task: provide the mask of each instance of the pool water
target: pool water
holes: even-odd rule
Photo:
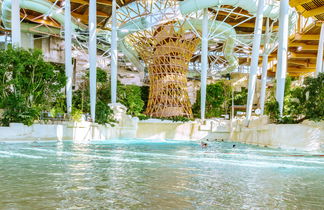
[[[311,153],[254,147],[235,143],[235,149],[232,143],[219,142],[209,143],[208,148],[202,148],[198,142],[174,141],[117,140],[113,141],[100,141],[87,144],[69,142],[0,143],[0,209],[253,209],[324,209],[324,153]]]

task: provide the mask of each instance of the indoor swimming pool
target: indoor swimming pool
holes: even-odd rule
[[[324,152],[312,153],[265,148],[235,143],[221,142],[208,142],[208,148],[202,148],[199,142],[173,141],[133,140],[99,141],[86,144],[75,143],[71,141],[61,142],[32,142],[0,143],[0,209],[155,209],[249,209],[253,208],[262,209],[319,209],[324,207]]]

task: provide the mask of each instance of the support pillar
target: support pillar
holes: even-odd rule
[[[5,32],[5,50],[7,50],[8,46],[8,34],[9,33]]]
[[[266,89],[267,79],[268,61],[268,54],[264,54],[262,60],[262,71],[261,84],[261,88],[260,103],[261,115],[264,115],[265,102],[266,96]]]
[[[111,103],[113,103],[113,104],[117,102],[117,65],[118,60],[117,43],[117,28],[116,9],[117,5],[116,0],[113,0],[112,3],[112,22],[111,41]]]
[[[261,86],[260,105],[261,111],[261,115],[264,115],[264,110],[266,95],[266,87],[267,79],[268,61],[268,56],[270,52],[268,52],[270,35],[269,32],[269,18],[267,18],[266,29],[264,43],[264,50],[262,62],[262,69]]]
[[[258,66],[259,57],[259,53],[261,40],[262,31],[263,17],[264,4],[264,0],[259,0],[258,2],[258,6],[256,18],[254,31],[254,35],[252,51],[250,71],[248,89],[247,107],[246,110],[246,123],[247,125],[251,117],[252,110],[255,92],[256,83]]]
[[[208,35],[209,31],[208,26],[208,10],[206,7],[203,12],[202,32],[202,45],[201,64],[201,119],[205,120],[206,95],[207,78],[208,64]]]
[[[95,122],[96,102],[96,70],[97,66],[96,65],[97,47],[97,43],[96,30],[97,26],[96,15],[96,0],[90,0],[89,5],[89,53],[89,57],[90,85],[90,109],[92,122]]]
[[[22,32],[21,33],[21,47],[25,49],[34,49],[34,35],[32,33]]]
[[[20,4],[19,0],[12,0],[11,11],[11,21],[12,39],[12,43],[13,47],[21,47],[21,34],[20,17]]]
[[[283,112],[284,100],[285,82],[287,69],[287,65],[288,43],[288,32],[289,24],[288,20],[289,16],[289,0],[281,0],[280,3],[279,27],[279,40],[277,58],[277,65],[276,78],[277,82],[276,93],[276,98],[279,104],[279,108],[280,116],[282,116]]]
[[[319,42],[317,55],[316,70],[316,76],[318,76],[318,74],[324,71],[323,66],[324,68],[323,59],[324,42],[324,23],[322,23],[321,28],[320,37]]]
[[[72,28],[71,23],[71,7],[70,0],[65,0],[65,4],[64,25],[64,31],[65,51],[65,73],[67,78],[66,89],[66,95],[67,113],[70,114],[72,110],[72,39],[71,32]]]

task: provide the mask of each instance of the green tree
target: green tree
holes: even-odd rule
[[[111,87],[110,82],[108,78],[107,72],[97,67],[97,76],[98,80],[97,85],[97,103],[96,107],[101,107],[96,113],[96,121],[101,124],[105,123],[109,123],[112,119],[112,111],[108,105],[111,101]],[[117,102],[119,102],[127,107],[127,113],[133,116],[144,117],[143,113],[142,115],[144,104],[142,92],[142,88],[138,86],[132,85],[124,85],[119,82],[117,84]],[[75,91],[73,101],[75,108],[82,110],[83,113],[90,113],[90,108],[89,81],[89,74],[86,74],[84,81],[79,90]]]
[[[237,105],[245,105],[247,103],[248,89],[243,87],[240,92],[235,91],[234,94],[234,104]]]
[[[11,122],[21,122],[25,124],[30,125],[39,117],[41,110],[49,110],[57,98],[62,96],[62,89],[65,85],[66,79],[63,68],[44,61],[42,53],[36,50],[35,51],[20,49],[15,49],[10,47],[6,50],[0,50],[1,55],[0,58],[0,108],[4,109],[4,112],[0,120],[2,125],[7,125]]]
[[[218,81],[215,83],[207,85],[206,96],[206,118],[219,117],[223,114],[227,114],[229,110],[229,106],[231,105],[231,87],[224,82],[226,81]],[[195,117],[200,117],[200,102],[199,98],[200,94],[200,89],[197,93],[198,98],[196,102],[193,106],[193,112]]]
[[[284,116],[280,117],[279,112],[279,107],[274,95],[273,91],[269,99],[266,104],[266,112],[274,122],[279,123],[298,123],[306,119],[317,121],[320,120],[324,120],[324,74],[322,73],[316,78],[311,77],[307,77],[304,82],[303,86],[299,87],[291,88],[291,80],[289,77],[286,81],[285,91],[284,106],[283,115]]]
[[[297,110],[299,110],[299,114],[303,115],[303,118],[317,121],[320,120],[324,120],[324,73],[320,73],[316,78],[311,77],[307,77],[304,82],[304,86],[303,88],[295,89],[292,91],[292,98],[295,100],[292,100],[291,104],[296,107],[297,105]]]

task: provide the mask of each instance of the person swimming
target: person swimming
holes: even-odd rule
[[[201,147],[203,148],[207,148],[208,146],[208,144],[204,142],[201,142]]]
[[[233,144],[232,148],[235,148],[236,146],[237,145]]]

